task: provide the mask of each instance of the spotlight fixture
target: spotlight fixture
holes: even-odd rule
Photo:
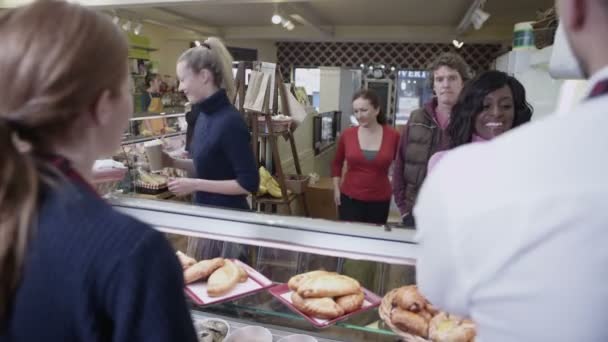
[[[470,5],[466,13],[462,19],[457,27],[457,33],[462,34],[466,32],[471,26],[476,30],[480,30],[484,23],[490,18],[490,14],[484,10],[485,5],[487,0],[472,0]]]
[[[281,23],[283,20],[283,18],[277,13],[275,13],[272,17],[271,19],[272,23],[276,25],[281,24]]]
[[[143,28],[143,25],[140,23],[138,23],[133,30],[133,33],[136,35],[140,35],[141,32]]]
[[[128,21],[122,25],[122,29],[126,31],[130,31],[131,30],[132,22],[130,20],[126,20]]]
[[[482,25],[489,19],[490,15],[490,14],[484,11],[480,8],[477,8],[473,13],[471,19],[472,24],[476,30],[477,30],[481,29]]]
[[[461,47],[465,44],[464,43],[463,41],[459,41],[455,39],[452,42],[453,45],[458,49],[463,48]]]

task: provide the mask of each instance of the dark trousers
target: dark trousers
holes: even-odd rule
[[[342,221],[359,222],[376,224],[381,225],[386,224],[388,218],[390,206],[390,200],[384,201],[361,201],[342,194],[341,195],[341,204],[338,209],[339,213],[339,219]]]

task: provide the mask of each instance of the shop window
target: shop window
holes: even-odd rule
[[[319,103],[320,73],[320,68],[295,68],[295,86],[304,88],[309,98],[309,101],[318,112],[319,109]]]

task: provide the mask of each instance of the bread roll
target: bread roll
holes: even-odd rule
[[[177,251],[176,254],[181,265],[183,270],[184,270],[196,264],[196,260],[181,252],[182,251]]]
[[[427,320],[423,317],[415,313],[405,310],[399,308],[395,308],[391,313],[391,322],[401,330],[417,335],[424,338],[428,338],[429,326]]]
[[[202,279],[206,279],[208,277],[216,270],[224,265],[224,258],[214,258],[216,259],[204,260],[199,262],[188,268],[184,272],[184,278],[186,285]]]
[[[320,275],[329,274],[335,274],[337,273],[326,272],[328,271],[316,270],[318,271],[313,271],[297,275],[290,278],[288,282],[288,287],[293,291],[297,291],[300,284],[309,279]]]
[[[412,312],[417,313],[425,309],[427,302],[425,298],[418,292],[417,286],[413,285],[405,286],[398,289],[393,299],[393,305],[396,305],[403,310],[407,310]]]
[[[349,277],[336,274],[326,274],[320,275],[308,279],[301,283],[297,292],[301,297],[308,298],[339,297],[357,293],[361,291],[361,288],[359,282]]]
[[[248,278],[249,277],[247,272],[246,271],[242,266],[238,265],[237,265],[239,272],[239,282],[242,283],[246,282]]]
[[[293,305],[299,310],[307,315],[323,319],[333,319],[338,317],[344,315],[344,310],[331,298],[302,298],[297,292],[293,292],[291,297]]]
[[[473,322],[467,320],[463,320],[456,316],[441,312],[430,321],[429,328],[429,337],[432,341],[439,342],[470,342],[474,340],[476,334],[475,331],[475,326]]]
[[[235,287],[239,281],[240,275],[239,267],[230,260],[225,260],[224,266],[221,267],[212,273],[209,277],[207,284],[207,292],[210,297],[218,297],[223,295],[227,293]]]
[[[365,298],[364,292],[360,291],[360,292],[350,295],[340,297],[336,298],[336,303],[343,309],[346,314],[353,312],[361,308],[364,302]]]

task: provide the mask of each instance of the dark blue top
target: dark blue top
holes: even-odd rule
[[[60,341],[64,342],[99,341],[125,342],[142,341],[197,341],[191,318],[184,297],[182,271],[174,252],[162,234],[137,220],[117,212],[96,195],[89,186],[68,181],[56,188],[43,191],[36,225],[29,244],[21,282],[14,298],[8,321],[0,325],[0,342]]]
[[[239,185],[251,193],[256,192],[259,186],[259,174],[250,143],[251,137],[246,124],[241,114],[230,102],[224,89],[220,89],[214,94],[202,102],[193,106],[193,112],[200,113],[196,121],[194,133],[190,149],[198,178],[209,180],[236,180]],[[227,195],[205,192],[196,192],[194,201],[199,204],[239,209],[250,209],[245,195]]]

